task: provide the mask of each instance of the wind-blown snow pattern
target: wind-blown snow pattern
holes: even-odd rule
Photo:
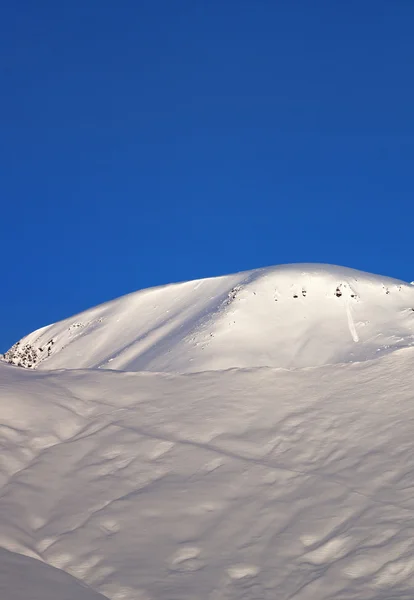
[[[140,291],[107,303],[35,332],[25,338],[6,355],[6,359],[15,364],[43,369],[78,368],[95,368],[134,371],[191,372],[239,367],[267,366],[292,368],[370,359],[381,353],[414,344],[414,286],[398,280],[372,275],[351,269],[324,265],[300,264],[259,269],[228,276],[176,284]]]
[[[108,598],[112,600],[349,600],[413,599],[414,580],[414,353],[411,317],[414,288],[403,282],[333,267],[302,265],[254,271],[227,277],[148,290],[109,303],[30,335],[19,346],[43,344],[45,357],[28,370],[0,361],[0,595],[3,600],[56,600]],[[203,352],[194,342],[209,334],[213,339]],[[80,331],[65,333],[76,322]],[[30,573],[30,579],[19,578],[18,573]],[[231,313],[235,327],[227,329]],[[172,310],[171,321],[161,315]],[[113,361],[107,363],[113,343]]]

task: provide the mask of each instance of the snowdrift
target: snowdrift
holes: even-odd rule
[[[372,361],[294,370],[244,369],[189,374],[124,373],[113,371],[33,371],[0,364],[1,461],[0,508],[2,519],[0,542],[4,549],[31,557],[65,572],[112,600],[222,600],[268,600],[293,598],[303,600],[412,598],[414,583],[414,369],[414,349],[404,349]]]
[[[0,548],[0,597],[5,600],[105,600],[104,596],[88,588],[71,576],[42,562],[23,555],[10,552]]]

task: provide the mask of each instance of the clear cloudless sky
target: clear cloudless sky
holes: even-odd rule
[[[34,329],[136,289],[181,280],[206,277],[279,263],[322,262],[344,265],[408,280],[414,279],[413,233],[414,133],[414,2],[407,0],[95,0],[17,0],[3,5],[0,27],[0,237],[1,241],[0,352]]]

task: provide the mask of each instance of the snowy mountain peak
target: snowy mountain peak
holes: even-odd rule
[[[0,362],[0,512],[3,518],[0,545],[0,599],[11,600],[105,600],[208,600],[266,600],[277,598],[305,600],[413,598],[414,550],[411,516],[414,509],[413,360],[414,286],[396,280],[326,265],[296,265],[277,267],[144,290],[97,307],[28,335],[5,355],[7,361],[31,368],[21,369]],[[121,373],[115,369],[170,371],[166,373]],[[256,369],[250,367],[297,367],[322,365],[311,369]]]
[[[25,367],[45,369],[78,368],[93,368],[138,371],[192,372],[240,367],[305,367],[370,359],[389,351],[414,344],[414,290],[412,285],[398,280],[366,273],[348,268],[317,264],[296,264],[265,268],[219,277],[169,285],[135,292],[34,332],[19,342],[4,355],[5,361]]]

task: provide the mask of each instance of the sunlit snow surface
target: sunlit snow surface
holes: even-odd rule
[[[414,344],[414,286],[401,281],[340,267],[300,264],[266,268],[215,278],[170,285],[137,292],[112,301],[33,333],[21,340],[20,349],[28,346],[28,362],[37,369],[93,368],[135,371],[191,372],[236,367],[266,366],[291,368],[368,359],[397,348]],[[19,351],[11,354],[14,363],[21,361]]]
[[[2,600],[98,600],[100,594],[114,600],[260,600],[413,599],[414,582],[414,348],[410,348],[412,286],[365,275],[354,287],[361,301],[347,305],[344,295],[329,297],[330,305],[342,307],[326,314],[328,303],[308,310],[319,324],[307,341],[317,348],[322,334],[334,346],[323,360],[337,364],[289,369],[256,366],[218,370],[222,360],[217,349],[215,370],[196,373],[125,372],[97,369],[45,371],[48,361],[68,359],[80,349],[75,341],[45,359],[37,371],[0,363],[0,546],[10,554],[0,554],[0,588]],[[266,317],[243,311],[260,294],[265,281],[260,275],[261,285],[251,290],[248,283],[231,294],[224,288],[217,321],[222,327],[221,311],[236,310],[237,302],[247,330],[248,315],[263,325]],[[406,347],[376,352],[374,341],[402,337]],[[249,328],[251,343],[260,348],[259,333],[270,353],[272,346],[263,326]],[[357,307],[362,306],[376,337],[364,336]],[[302,312],[312,292],[311,278],[304,296],[292,299]],[[285,341],[302,348],[298,331],[282,331]],[[324,316],[333,323],[338,317],[338,337],[331,328],[320,329]],[[340,350],[350,361],[350,349],[364,361],[339,363]],[[98,320],[113,303],[87,313]],[[236,357],[248,361],[247,342]],[[277,345],[277,328],[268,317],[269,327]],[[376,301],[382,285],[390,290]],[[135,295],[114,302],[135,302]]]

